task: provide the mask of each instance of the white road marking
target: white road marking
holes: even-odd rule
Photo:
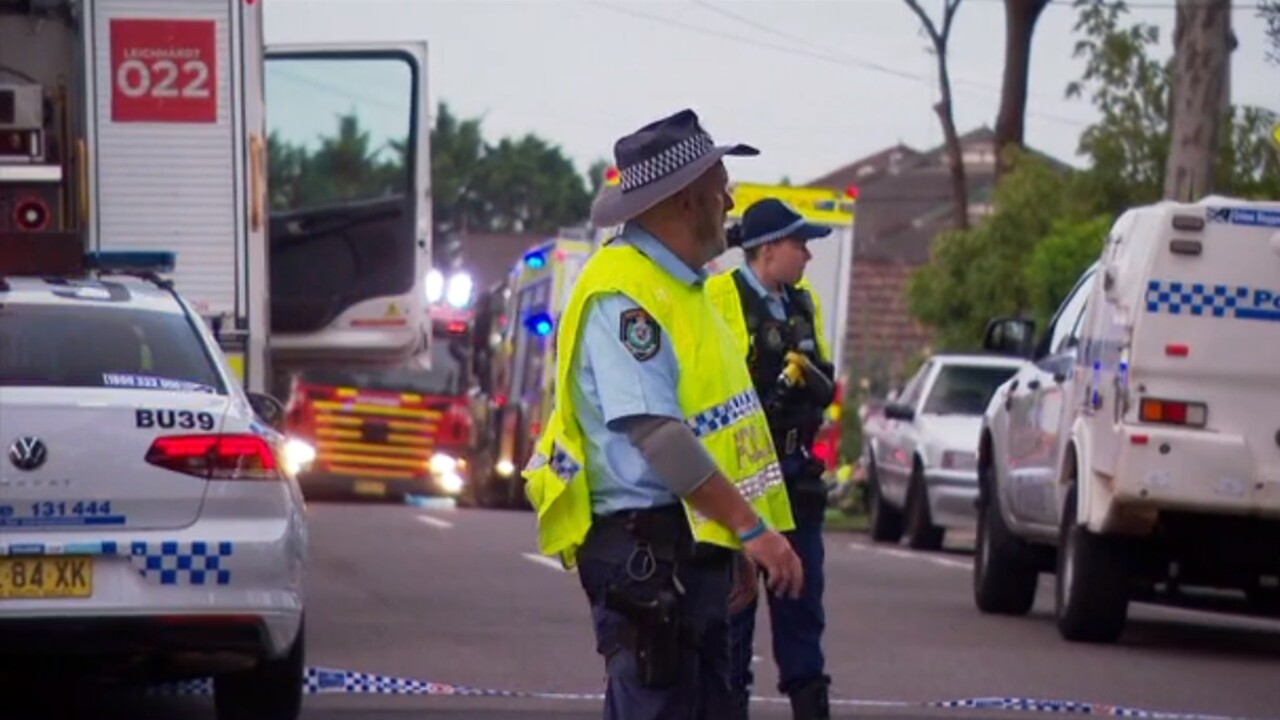
[[[549,557],[533,553],[523,553],[524,558],[534,563],[562,572],[566,572],[565,568],[556,560]]]
[[[416,515],[418,521],[434,527],[447,529],[453,527],[453,523],[449,521],[438,518],[428,515]]]

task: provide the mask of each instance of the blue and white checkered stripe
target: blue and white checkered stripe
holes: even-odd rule
[[[619,169],[621,187],[624,192],[639,188],[668,176],[714,150],[714,143],[707,133],[699,133],[684,140],[643,161]]]
[[[1250,295],[1250,289],[1242,286],[1215,285],[1211,286],[1200,283],[1169,282],[1157,280],[1150,280],[1146,295],[1147,311],[1151,313],[1165,313],[1174,315],[1187,314],[1198,316],[1210,315],[1218,318],[1236,315],[1235,311],[1238,305],[1246,301]]]
[[[187,542],[168,541],[158,543],[136,542],[130,543],[128,556],[131,563],[144,578],[158,582],[162,585],[223,586],[230,584],[232,576],[224,561],[234,553],[234,544],[230,542]]]
[[[687,424],[697,437],[701,438],[716,431],[732,426],[753,413],[761,409],[758,398],[754,390],[749,390],[732,397],[725,402],[701,412],[686,420]]]
[[[554,444],[552,455],[550,459],[550,465],[553,472],[563,480],[567,482],[573,479],[581,469],[581,465],[562,448]]]

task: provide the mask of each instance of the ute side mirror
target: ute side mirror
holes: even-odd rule
[[[885,417],[889,419],[900,420],[909,422],[913,420],[915,416],[913,408],[909,405],[902,403],[893,402],[885,406],[884,411]]]
[[[283,431],[286,411],[282,402],[273,396],[264,393],[248,392],[248,397],[251,407],[261,420],[278,431]]]
[[[1003,317],[990,321],[985,330],[983,340],[983,349],[989,352],[1026,358],[1030,358],[1034,354],[1036,322],[1027,318]]]

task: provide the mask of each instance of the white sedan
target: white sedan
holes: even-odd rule
[[[1014,374],[1027,361],[1000,356],[953,354],[933,355],[884,409],[882,417],[868,423],[865,429],[872,539],[879,542],[897,542],[905,533],[909,546],[919,549],[939,549],[949,528],[973,529],[976,525],[977,471],[976,459],[982,415],[995,389]]]
[[[304,669],[303,584],[307,540],[304,503],[287,456],[285,438],[272,427],[283,408],[270,397],[243,392],[203,320],[171,289],[138,278],[54,280],[0,276],[0,614],[0,653],[17,656],[29,667],[86,667],[93,672],[148,682],[213,676],[218,718],[293,719],[300,711]]]

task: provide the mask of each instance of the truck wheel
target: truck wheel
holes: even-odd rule
[[[986,501],[980,504],[977,526],[976,551],[973,566],[973,590],[976,607],[983,613],[1010,615],[1026,615],[1033,606],[1037,590],[1038,572],[1029,558],[1030,553],[1025,542],[1013,534],[1006,525],[1001,514],[998,495],[993,484],[987,484]],[[989,467],[979,472],[990,473]]]
[[[919,550],[937,550],[941,548],[945,534],[945,528],[938,527],[933,523],[928,498],[927,489],[920,464],[915,464],[908,491],[906,506],[906,539],[909,547]]]
[[[1084,526],[1077,523],[1076,489],[1073,485],[1067,496],[1061,525],[1056,584],[1056,616],[1060,635],[1070,641],[1101,643],[1111,643],[1119,639],[1126,623],[1129,600],[1126,555],[1114,538],[1092,533]]]
[[[867,487],[868,495],[870,535],[873,541],[883,543],[896,543],[902,537],[902,517],[900,512],[886,503],[883,498],[875,464],[874,456],[869,456]]]
[[[214,680],[214,696],[217,720],[297,720],[301,711],[305,666],[305,619],[288,653],[284,657],[262,660],[252,670],[216,676]]]

